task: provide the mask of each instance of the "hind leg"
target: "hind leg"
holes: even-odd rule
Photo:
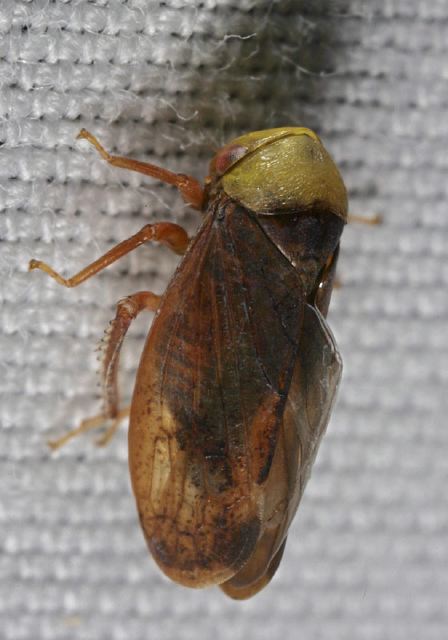
[[[59,448],[75,437],[93,429],[101,427],[106,423],[108,426],[105,432],[97,441],[97,445],[104,445],[108,443],[115,433],[122,419],[129,415],[129,407],[119,409],[119,401],[117,380],[120,351],[126,334],[132,322],[142,310],[157,311],[161,297],[149,291],[142,291],[129,296],[119,301],[115,317],[111,322],[102,341],[100,349],[102,353],[101,366],[101,378],[104,407],[103,412],[96,416],[83,420],[80,425],[56,440],[49,441],[49,446],[53,449]]]

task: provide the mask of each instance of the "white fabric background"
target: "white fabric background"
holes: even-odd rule
[[[443,640],[448,634],[448,518],[446,494],[448,475],[448,339],[448,246],[447,189],[448,5],[445,0],[254,1],[110,0],[2,0],[0,7],[1,234],[0,539],[0,636],[8,640],[223,639]],[[107,167],[87,146],[73,140],[82,125],[96,133],[108,148],[203,177],[213,150],[237,133],[284,124],[309,125],[317,130],[339,163],[351,194],[351,211],[358,213],[382,212],[386,221],[382,228],[347,228],[344,234],[339,274],[345,286],[334,297],[330,320],[344,359],[344,376],[337,405],[300,510],[292,528],[281,568],[269,587],[249,602],[235,603],[216,590],[189,591],[167,581],[152,564],[139,528],[128,478],[125,426],[107,450],[96,449],[89,437],[81,438],[53,456],[44,442],[98,410],[94,349],[120,297],[143,288],[161,292],[177,260],[162,248],[145,247],[76,290],[63,289],[38,272],[26,273],[28,259],[37,256],[69,275],[148,222],[163,219],[182,221],[191,231],[199,219],[170,187]],[[129,394],[148,320],[140,318],[127,341],[122,368],[125,394]]]

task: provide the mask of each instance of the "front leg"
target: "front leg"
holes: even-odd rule
[[[95,147],[104,160],[113,166],[130,170],[149,176],[153,177],[161,181],[174,186],[179,190],[185,202],[191,205],[194,209],[202,210],[204,199],[204,190],[198,181],[191,176],[183,174],[177,174],[156,165],[121,156],[112,155],[106,151],[96,137],[85,129],[82,129],[77,136],[78,139],[85,139]]]

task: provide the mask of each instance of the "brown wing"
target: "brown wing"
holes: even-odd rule
[[[234,203],[221,204],[210,214],[168,288],[148,338],[140,365],[133,399],[129,437],[131,476],[142,526],[150,549],[159,565],[173,579],[190,587],[221,583],[234,575],[250,557],[263,527],[264,489],[271,467],[299,346],[304,305],[296,272],[268,238],[252,215]]]
[[[251,597],[266,585],[275,573],[283,553],[287,532],[301,498],[316,455],[318,446],[327,425],[342,370],[342,363],[335,342],[325,321],[318,310],[307,304],[305,309],[298,356],[281,426],[276,450],[269,476],[264,486],[265,494],[264,517],[260,538],[250,559],[241,570],[221,587],[229,596],[238,599]]]

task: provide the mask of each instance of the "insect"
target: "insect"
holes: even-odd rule
[[[91,142],[109,164],[149,175],[177,187],[187,203],[204,214],[201,227],[191,240],[183,228],[167,221],[148,225],[67,280],[42,261],[30,260],[29,269],[40,269],[66,287],[75,287],[145,242],[158,241],[183,257],[163,296],[145,290],[121,299],[105,340],[102,358],[103,414],[87,420],[51,445],[58,447],[77,434],[110,421],[100,443],[107,442],[128,410],[119,407],[117,384],[118,361],[122,342],[133,319],[143,310],[156,311],[140,361],[130,411],[129,442],[129,467],[140,521],[150,552],[166,576],[187,587],[218,585],[230,598],[243,599],[253,596],[271,580],[282,558],[289,526],[296,511],[330,414],[341,373],[341,359],[325,319],[330,301],[342,230],[347,220],[347,194],[341,175],[316,134],[307,128],[285,127],[249,133],[233,140],[214,155],[204,186],[193,178],[124,157],[109,155],[94,136],[83,129],[78,136]]]

